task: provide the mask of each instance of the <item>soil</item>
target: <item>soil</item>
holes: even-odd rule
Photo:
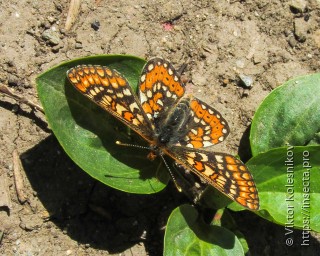
[[[39,104],[35,82],[36,76],[53,66],[70,59],[99,54],[128,54],[147,59],[158,56],[168,59],[178,68],[183,64],[187,64],[184,77],[194,95],[218,109],[229,123],[231,130],[230,137],[216,149],[242,156],[245,160],[249,158],[248,131],[253,116],[260,103],[273,89],[292,77],[320,72],[320,2],[316,0],[278,1],[257,0],[237,1],[174,1],[168,0],[148,1],[144,0],[120,1],[83,0],[76,21],[69,31],[64,29],[70,1],[12,1],[1,1],[0,16],[0,83],[8,86],[19,95]],[[50,130],[43,114],[4,95],[0,95],[0,255],[162,255],[163,237],[166,222],[171,210],[187,200],[171,184],[161,193],[146,196],[127,194],[107,187],[94,180],[81,170],[68,158]],[[266,221],[250,212],[233,213],[249,245],[251,255],[320,255],[319,235],[314,234],[309,247],[302,247],[298,242],[301,237],[301,231],[295,230],[296,243],[291,247],[286,246],[284,240],[285,228]],[[22,190],[25,200],[19,201],[16,193],[13,157],[14,150],[18,151],[21,162]],[[241,81],[243,77],[250,82],[246,85]]]

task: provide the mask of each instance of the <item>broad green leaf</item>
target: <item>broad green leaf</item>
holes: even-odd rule
[[[270,150],[251,159],[246,163],[251,172],[257,185],[260,199],[260,208],[259,215],[271,221],[284,225],[292,224],[295,228],[301,228],[308,226],[315,231],[320,232],[320,188],[319,184],[320,178],[320,146],[316,146],[294,147],[290,146]]]
[[[253,156],[270,149],[287,145],[304,146],[312,144],[320,144],[319,136],[320,126],[320,73],[296,78],[289,81],[279,87],[269,94],[260,106],[253,118],[250,135],[250,143]]]
[[[221,219],[221,226],[229,230],[235,234],[239,240],[243,248],[245,254],[247,254],[249,250],[249,247],[244,235],[242,234],[238,228],[238,224],[237,223],[230,213],[230,211],[225,208],[224,207],[223,212]],[[244,208],[241,206],[240,206],[240,207]],[[217,216],[217,213],[216,214]]]
[[[141,145],[145,145],[143,140],[120,122],[78,92],[68,81],[66,75],[67,70],[79,64],[93,64],[104,65],[117,70],[125,76],[132,87],[136,89],[139,77],[145,61],[131,56],[112,55],[108,56],[96,56],[79,59],[63,63],[38,76],[37,81],[38,94],[46,115],[49,124],[57,139],[71,159],[92,177],[110,186],[123,191],[134,193],[154,193],[163,189],[168,180],[167,174],[159,160],[151,162],[145,158],[149,151],[141,149],[120,146],[115,144],[116,139],[126,143]]]
[[[182,205],[174,210],[171,214],[168,221],[165,234],[164,247],[164,255],[169,256],[180,256],[188,255],[192,256],[211,255],[245,255],[241,244],[236,235],[223,227],[211,225],[207,225],[201,221],[196,210],[192,207],[188,205]]]

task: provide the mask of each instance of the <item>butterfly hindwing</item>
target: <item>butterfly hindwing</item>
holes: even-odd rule
[[[208,147],[217,144],[221,142],[226,138],[229,133],[229,128],[227,122],[218,111],[213,108],[207,104],[198,99],[194,97],[190,96],[189,99],[189,118],[188,123],[186,127],[187,131],[187,135],[180,140],[179,145],[188,147],[193,148],[199,148]]]
[[[205,180],[208,183],[230,198],[243,206],[252,210],[256,210],[259,209],[259,202],[257,190],[251,174],[245,165],[238,159],[231,155],[223,153],[206,151],[207,150],[192,149],[180,147],[173,147],[167,153],[177,160],[177,162]]]

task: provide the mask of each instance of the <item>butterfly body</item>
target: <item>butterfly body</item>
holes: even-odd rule
[[[81,65],[71,69],[66,73],[69,79],[76,89],[128,126],[148,142],[152,151],[148,158],[152,159],[158,155],[168,155],[185,168],[193,172],[233,200],[249,209],[255,210],[259,209],[259,202],[258,193],[251,175],[247,168],[242,162],[231,155],[223,153],[209,151],[202,149],[222,142],[230,132],[227,122],[217,110],[191,95],[185,95],[185,87],[178,74],[169,62],[160,58],[155,58],[148,61],[142,72],[139,83],[139,92],[138,96],[133,92],[126,79],[118,72],[107,67],[90,65]]]

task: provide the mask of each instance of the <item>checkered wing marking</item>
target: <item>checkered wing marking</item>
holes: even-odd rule
[[[184,146],[191,148],[199,148],[211,146],[217,144],[221,142],[226,138],[229,133],[229,128],[227,122],[221,115],[219,112],[207,104],[194,97],[190,96],[190,118],[187,125],[188,132],[186,136],[179,141],[179,145]]]
[[[197,175],[206,180],[211,185],[227,196],[241,205],[251,210],[259,210],[259,201],[257,189],[250,173],[246,166],[238,159],[231,155],[222,153],[210,152],[203,150],[190,150],[186,148],[178,147],[173,147],[170,152],[166,152],[178,161],[181,164],[192,171]]]
[[[181,81],[179,76],[171,64],[167,61],[160,58],[154,58],[147,62],[143,70],[140,78],[139,89],[140,102],[141,102],[143,109],[152,123],[160,115],[167,112],[169,108],[173,106],[185,93],[185,87]]]
[[[75,88],[94,102],[117,118],[146,139],[152,141],[152,132],[150,123],[142,109],[142,108],[138,100],[127,81],[123,76],[116,71],[103,66],[93,65],[79,65],[79,66],[72,68],[66,73],[69,80],[74,86]]]

